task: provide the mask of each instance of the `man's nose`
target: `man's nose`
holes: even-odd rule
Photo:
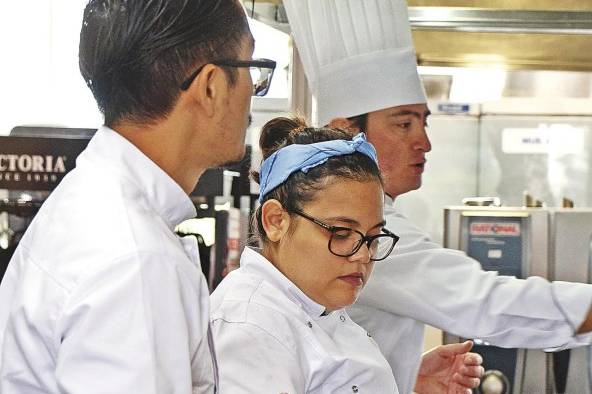
[[[418,133],[415,145],[415,149],[420,150],[427,153],[427,152],[431,151],[432,146],[428,136],[426,128],[422,125],[418,131]]]

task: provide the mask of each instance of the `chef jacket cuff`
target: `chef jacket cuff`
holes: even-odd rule
[[[572,328],[573,336],[569,342],[559,347],[544,349],[547,351],[557,351],[575,347],[588,345],[592,343],[592,332],[580,334],[576,334],[579,328],[585,320],[590,310],[592,303],[592,285],[581,283],[555,281],[553,284],[553,297],[558,307],[564,315]]]

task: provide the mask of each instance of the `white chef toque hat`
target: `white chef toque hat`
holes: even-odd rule
[[[316,97],[318,124],[324,125],[334,118],[354,116],[399,105],[426,103],[426,99],[419,77],[405,0],[283,0],[293,34],[311,90]]]

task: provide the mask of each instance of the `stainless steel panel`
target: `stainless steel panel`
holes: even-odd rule
[[[568,11],[592,11],[592,3],[580,0],[408,0],[408,7],[422,6],[439,7],[473,7],[483,9],[520,10]],[[270,2],[274,2],[274,0],[266,0]]]
[[[550,260],[552,264],[552,280],[590,283],[591,279],[590,267],[592,234],[592,209],[557,209],[551,211],[551,253]],[[566,393],[591,394],[590,371],[589,357],[590,347],[571,349],[567,379]]]
[[[523,267],[524,276],[540,276],[548,279],[550,275],[549,268],[549,256],[548,252],[549,248],[548,236],[549,232],[548,217],[548,210],[537,208],[503,207],[496,208],[489,207],[451,206],[445,208],[445,221],[447,226],[445,230],[445,247],[464,250],[464,241],[461,236],[463,230],[460,225],[462,217],[472,216],[489,217],[516,217],[520,216],[528,218],[526,229],[529,233],[526,239],[526,255]]]
[[[562,11],[518,10],[471,8],[453,7],[409,7],[409,18],[412,28],[417,29],[447,30],[458,31],[479,31],[525,33],[552,33],[575,34],[592,34],[592,13],[583,11]]]
[[[522,264],[523,277],[535,275],[549,278],[548,253],[549,247],[548,243],[549,223],[547,210],[534,208],[520,208],[504,207],[500,208],[484,207],[472,207],[458,206],[445,208],[445,222],[446,226],[444,234],[445,246],[451,248],[467,250],[465,237],[467,230],[462,229],[463,218],[472,217],[505,217],[509,218],[522,217],[526,219],[524,228],[525,234],[525,245]],[[543,393],[550,392],[550,386],[547,377],[547,355],[539,350],[519,349],[517,355],[513,389],[512,394],[533,393]],[[459,341],[458,337],[445,333],[444,338],[445,344]]]
[[[567,197],[575,201],[576,206],[592,205],[592,173],[590,169],[590,153],[592,149],[592,117],[560,116],[503,116],[482,116],[481,121],[481,132],[479,183],[479,194],[499,196],[505,205],[521,205],[523,191],[527,190],[536,198],[545,202],[549,206],[561,206],[562,198]]]

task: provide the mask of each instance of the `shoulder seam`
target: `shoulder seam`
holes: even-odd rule
[[[267,335],[271,337],[283,348],[288,352],[295,361],[299,361],[296,356],[291,349],[287,346],[275,335],[271,332],[259,325],[252,322],[247,321],[241,322],[232,322],[228,321],[223,318],[218,318],[213,321],[219,320],[223,321],[229,324],[238,324],[247,325],[255,328],[259,330]]]

